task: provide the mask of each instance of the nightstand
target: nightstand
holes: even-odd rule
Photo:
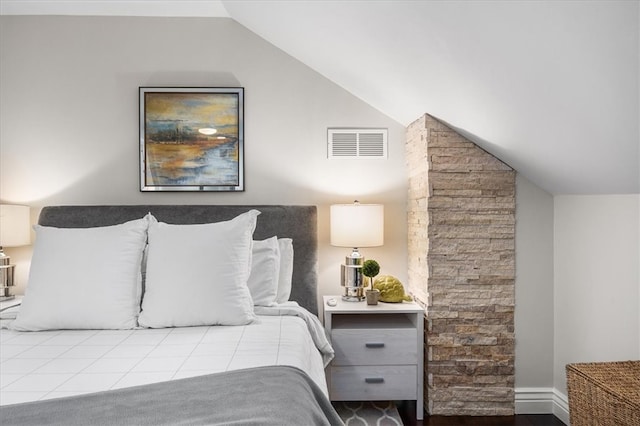
[[[15,319],[17,314],[17,310],[12,308],[20,305],[24,296],[19,295],[11,299],[7,300],[0,301],[0,325],[4,325],[4,321],[7,321]]]
[[[18,295],[8,300],[4,300],[0,301],[0,311],[2,311],[21,304],[23,297],[22,295]]]
[[[411,302],[393,303],[380,303],[376,305],[368,305],[364,302],[345,302],[338,296],[324,296],[323,301],[325,327],[330,337],[336,355],[327,370],[327,379],[331,401],[402,400],[416,400],[416,419],[423,419],[423,333],[424,309],[417,304]],[[335,299],[335,306],[328,306],[328,299]]]

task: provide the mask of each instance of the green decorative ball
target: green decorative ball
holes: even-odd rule
[[[362,269],[362,273],[366,276],[371,278],[376,276],[379,272],[380,271],[380,267],[378,263],[374,260],[366,260],[363,264]]]

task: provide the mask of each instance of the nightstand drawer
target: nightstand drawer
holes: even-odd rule
[[[354,400],[415,400],[417,396],[417,367],[413,366],[364,366],[342,367],[330,367],[330,398],[335,401]]]
[[[331,336],[332,342],[335,352],[334,365],[346,366],[351,365],[385,365],[416,364],[418,359],[417,339],[415,329],[334,329]]]

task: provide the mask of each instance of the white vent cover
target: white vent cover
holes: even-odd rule
[[[388,147],[388,129],[328,128],[328,159],[383,159],[387,158]]]

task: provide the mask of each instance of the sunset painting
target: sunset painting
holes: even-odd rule
[[[141,160],[141,190],[152,191],[164,190],[173,191],[243,191],[243,169],[242,165],[243,137],[243,88],[191,88],[187,89],[151,88],[140,88]]]

